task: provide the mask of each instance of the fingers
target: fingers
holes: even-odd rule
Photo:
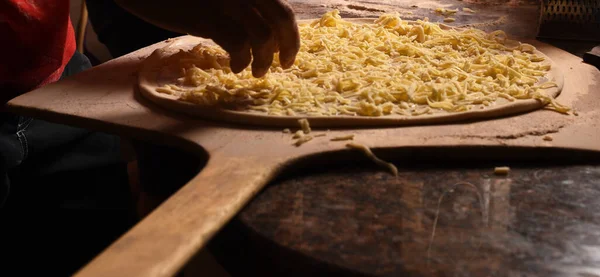
[[[283,68],[288,68],[293,64],[300,47],[300,41],[298,28],[293,10],[289,4],[283,0],[252,0],[252,4],[256,7],[266,22],[273,30],[276,41],[276,47],[278,47],[280,52],[279,55],[280,62]]]
[[[300,46],[300,42],[298,29],[294,14],[290,6],[282,0],[260,0],[238,1],[233,0],[221,2],[221,10],[225,16],[213,16],[217,23],[212,29],[216,30],[209,36],[231,55],[230,67],[234,73],[238,73],[244,69],[251,63],[253,76],[258,78],[265,75],[273,62],[273,56],[278,50],[280,63],[283,68],[288,68],[293,65],[295,58]]]
[[[213,17],[212,21],[214,25],[211,29],[210,33],[204,37],[209,37],[226,51],[230,54],[230,67],[233,73],[238,73],[245,69],[250,63],[252,58],[251,53],[251,46],[249,40],[249,36],[246,32],[241,23],[229,17],[223,16]]]
[[[242,48],[236,52],[227,51],[230,53],[231,59],[230,63],[230,67],[233,73],[238,73],[244,70],[250,63],[252,59],[250,43],[247,40],[243,42]]]
[[[300,46],[299,32],[292,8],[283,0],[223,0],[217,1],[175,0],[174,5],[162,6],[157,4],[151,5],[143,1],[135,1],[135,5],[131,5],[130,9],[136,11],[137,16],[162,28],[173,31],[212,39],[231,55],[230,65],[232,72],[238,73],[251,64],[253,75],[257,77],[265,76],[273,61],[273,55],[279,50],[279,62],[283,68],[289,68],[293,64]]]
[[[273,56],[276,50],[276,41],[270,27],[258,11],[253,7],[245,3],[240,5],[241,7],[239,14],[239,18],[249,36],[250,43],[252,48],[252,54],[253,58],[252,65],[252,72],[254,77],[262,77],[267,73],[273,61]]]
[[[217,37],[212,40],[218,44],[226,51],[230,54],[230,67],[232,72],[237,74],[242,71],[247,67],[248,67],[252,59],[251,50],[250,44],[247,39],[245,40],[232,39],[228,37]]]

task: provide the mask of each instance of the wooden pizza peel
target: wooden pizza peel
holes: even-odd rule
[[[329,141],[333,137],[355,134],[354,142],[368,145],[380,158],[408,159],[412,157],[393,157],[401,153],[419,155],[426,152],[437,161],[443,159],[448,148],[474,160],[495,157],[528,159],[564,159],[569,157],[594,156],[600,152],[600,72],[577,57],[559,49],[532,40],[531,43],[548,56],[564,71],[564,88],[557,101],[575,108],[579,116],[568,116],[545,110],[491,120],[440,125],[352,129],[312,130],[315,134],[328,133],[299,147],[293,146],[294,140],[280,128],[266,128],[208,121],[165,110],[142,98],[136,90],[136,72],[142,60],[156,49],[166,46],[168,42],[161,42],[13,99],[8,104],[8,111],[66,124],[177,146],[209,157],[208,163],[198,175],[80,271],[77,276],[171,276],[175,274],[259,191],[271,180],[283,171],[292,168],[307,159],[325,164],[365,160],[365,156],[355,150],[347,149],[344,142]],[[299,126],[289,126],[294,132]]]

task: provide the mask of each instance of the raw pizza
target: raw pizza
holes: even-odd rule
[[[476,29],[458,29],[426,21],[404,21],[396,14],[384,14],[376,19],[342,19],[336,9],[318,19],[300,23],[301,47],[293,67],[284,70],[280,67],[277,54],[267,75],[261,78],[253,78],[250,67],[238,74],[231,73],[228,54],[210,40],[188,36],[173,39],[168,46],[156,50],[144,61],[139,74],[139,89],[145,97],[166,108],[206,118],[232,122],[278,126],[296,126],[298,119],[306,118],[315,126],[354,126],[428,124],[500,117],[545,108],[568,114],[570,109],[554,101],[563,87],[563,76],[553,62],[532,45],[509,40],[503,31],[487,33]]]

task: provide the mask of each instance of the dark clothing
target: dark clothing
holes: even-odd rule
[[[6,276],[28,276],[37,270],[45,276],[66,276],[72,274],[105,248],[132,225],[134,216],[129,188],[126,164],[121,157],[119,137],[3,112],[0,119],[0,197],[4,205],[0,209],[0,254],[3,258],[3,274],[7,272]],[[75,74],[90,67],[89,60],[77,51],[68,63],[61,78]],[[28,266],[17,266],[16,261],[28,262]]]
[[[148,23],[129,13],[116,4],[113,0],[86,0],[88,11],[89,20],[97,36],[99,41],[105,45],[113,57],[116,58],[142,48],[169,38],[177,37],[183,35],[165,30]]]
[[[112,0],[86,0],[90,22],[100,42],[104,44],[115,59],[121,56],[166,39],[183,35],[162,29],[144,21],[124,10]],[[158,145],[134,139],[132,143],[138,160],[139,176],[141,188],[146,194],[160,198],[166,198],[188,182],[193,176],[197,174],[205,161],[205,157],[200,157],[170,146]]]

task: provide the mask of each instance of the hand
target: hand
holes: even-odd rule
[[[299,33],[293,10],[284,0],[121,0],[114,0],[121,6],[133,14],[150,23],[167,30],[211,39],[229,53],[231,58],[230,67],[234,73],[238,73],[245,69],[252,61],[252,72],[255,77],[261,77],[266,74],[273,61],[273,56],[278,50],[280,63],[283,68],[288,68],[293,64],[300,45]]]

